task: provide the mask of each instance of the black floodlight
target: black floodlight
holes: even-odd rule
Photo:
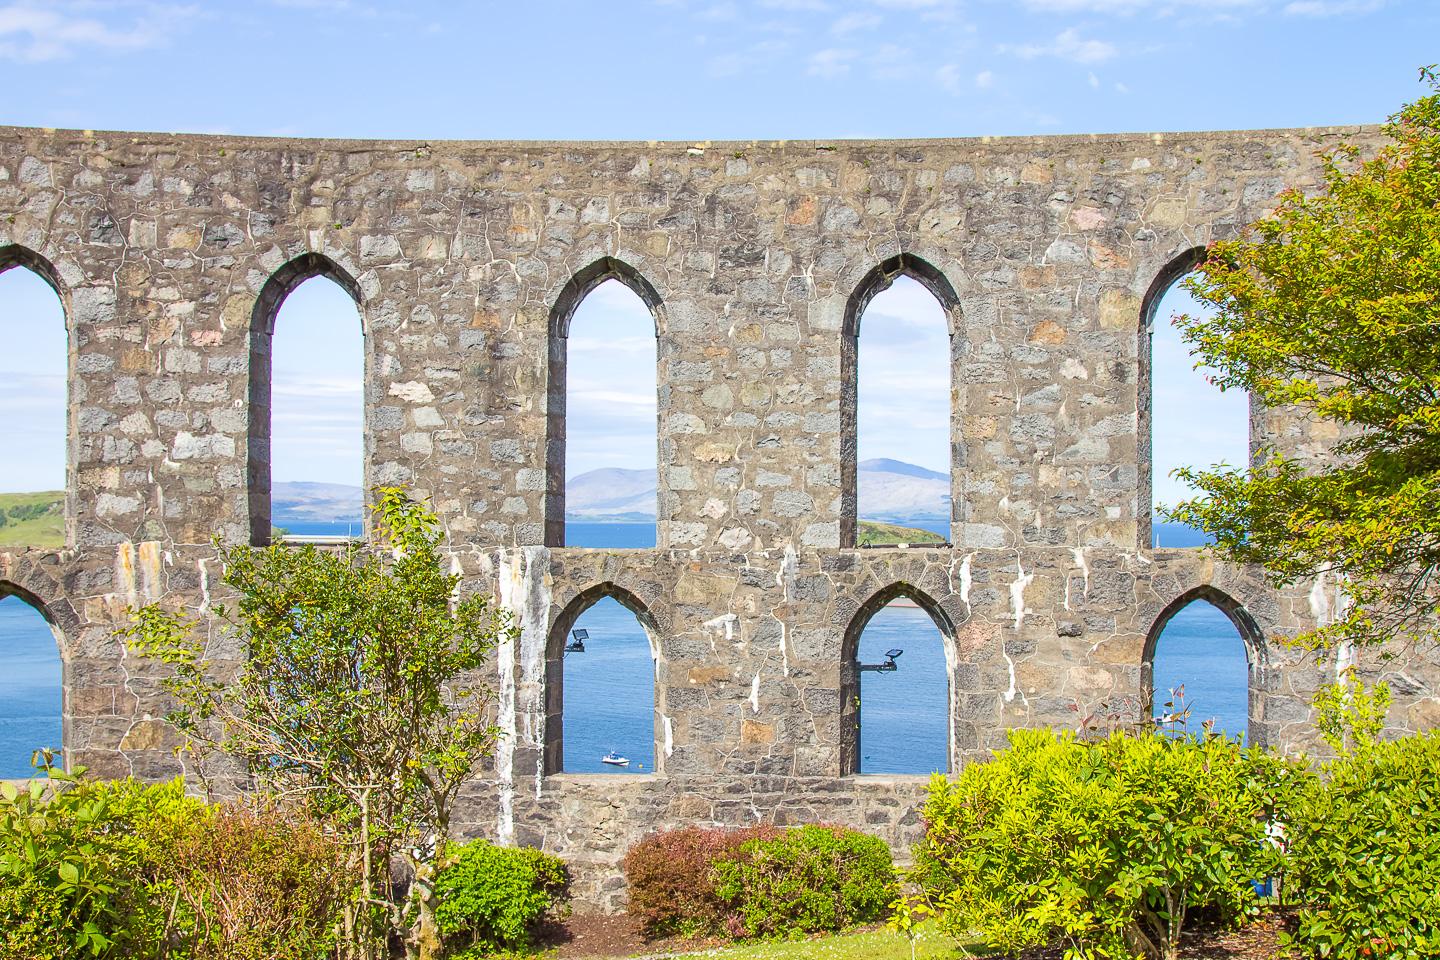
[[[885,652],[885,662],[877,664],[858,664],[858,669],[862,671],[883,672],[893,672],[899,669],[895,659],[903,654],[903,649],[893,648]]]
[[[585,652],[585,648],[584,641],[589,637],[587,629],[574,629],[571,633],[572,640],[566,644],[564,648],[565,653],[572,652],[581,653]]]

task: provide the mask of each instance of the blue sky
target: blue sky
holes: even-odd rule
[[[709,139],[963,136],[1375,123],[1419,93],[1415,67],[1439,59],[1440,4],[1429,0],[677,0],[503,3],[286,0],[174,3],[127,0],[0,1],[0,123],[84,128],[426,139]],[[354,308],[337,288],[317,279],[296,290],[277,322],[275,478],[358,483],[360,343]],[[599,467],[653,464],[653,402],[633,387],[654,382],[649,316],[625,289],[609,283],[583,303],[571,343],[571,474]],[[943,468],[945,369],[915,370],[901,362],[899,344],[930,341],[929,360],[945,356],[939,309],[917,285],[899,283],[869,308],[862,347],[860,456],[889,456]],[[55,488],[63,482],[63,359],[55,298],[36,278],[16,269],[0,276],[0,334],[11,347],[0,361],[0,422],[8,423],[0,489]],[[1243,458],[1243,397],[1221,397],[1221,411],[1195,415],[1215,394],[1159,322],[1156,384],[1156,422],[1180,425],[1157,433],[1156,499],[1172,503],[1182,493],[1163,476],[1183,456],[1202,463]]]

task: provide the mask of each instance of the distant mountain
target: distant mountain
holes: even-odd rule
[[[364,498],[362,487],[342,484],[311,482],[275,482],[272,487],[272,522],[282,527],[287,523],[308,522],[361,521],[364,510]]]
[[[892,459],[872,459],[857,464],[859,511],[862,518],[881,520],[944,520],[950,517],[949,478],[944,474]],[[654,470],[603,468],[572,477],[567,485],[566,502],[566,519],[593,522],[654,521],[656,513],[656,483]]]
[[[601,521],[653,522],[656,518],[657,500],[656,471],[616,468],[602,468],[571,477],[566,486],[566,519],[596,522]]]

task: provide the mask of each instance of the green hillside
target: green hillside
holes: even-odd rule
[[[0,493],[0,546],[54,548],[62,546],[64,541],[64,493],[57,491],[29,493]]]
[[[901,544],[941,544],[947,541],[941,536],[925,530],[874,521],[860,520],[858,524],[857,539],[857,546],[879,546]]]

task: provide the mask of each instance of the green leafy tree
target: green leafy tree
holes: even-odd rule
[[[197,750],[240,758],[262,789],[311,801],[355,840],[364,893],[353,923],[359,954],[373,957],[390,934],[402,938],[411,957],[437,957],[443,946],[435,920],[434,878],[449,835],[451,814],[459,789],[492,748],[498,732],[487,719],[484,696],[471,681],[499,640],[511,630],[508,617],[482,596],[458,597],[459,576],[445,572],[438,518],[397,488],[377,489],[377,526],[390,552],[351,546],[337,553],[308,546],[234,547],[223,550],[224,582],[236,596],[196,619],[155,605],[140,609],[123,635],[133,650],[171,666],[164,685],[177,705],[168,718]],[[395,855],[407,859],[413,878],[405,902],[396,902],[389,863]],[[218,649],[235,649],[238,664],[212,658],[207,630],[214,627],[224,635]]]
[[[1300,639],[1311,647],[1435,640],[1440,629],[1440,295],[1440,84],[1432,68],[1420,73],[1433,92],[1404,107],[1383,127],[1389,141],[1369,160],[1348,144],[1323,156],[1324,189],[1311,196],[1295,190],[1282,195],[1275,211],[1235,240],[1217,243],[1186,287],[1215,314],[1177,320],[1200,360],[1216,371],[1220,387],[1246,390],[1268,406],[1291,406],[1329,425],[1338,439],[1334,463],[1315,464],[1271,450],[1251,469],[1180,470],[1202,495],[1169,511],[1172,517],[1213,534],[1220,554],[1235,562],[1260,564],[1282,586],[1329,573],[1340,579],[1351,602],[1332,623]]]

